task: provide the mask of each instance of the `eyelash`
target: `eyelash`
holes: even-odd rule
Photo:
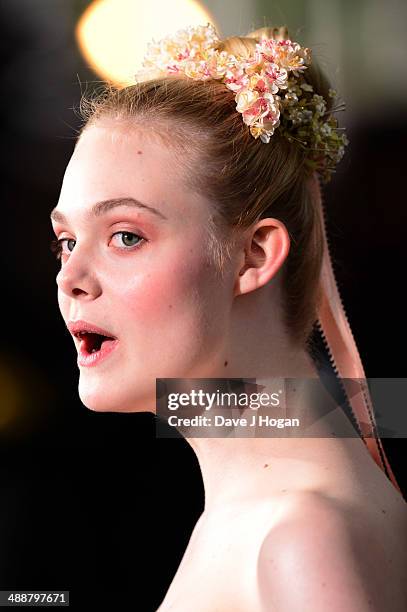
[[[56,259],[61,259],[63,251],[62,243],[67,241],[74,240],[70,238],[62,238],[60,239],[53,239],[50,244],[50,249],[55,255]],[[135,232],[125,231],[120,231],[113,234],[111,238],[118,234],[125,234],[135,236],[141,239],[137,244],[127,248],[123,246],[122,250],[133,251],[142,247],[143,243],[148,241],[143,237]]]

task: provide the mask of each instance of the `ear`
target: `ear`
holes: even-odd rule
[[[290,247],[290,237],[284,224],[275,218],[266,218],[259,221],[250,229],[238,255],[239,264],[234,287],[234,296],[248,293],[267,284],[277,273],[287,257]]]

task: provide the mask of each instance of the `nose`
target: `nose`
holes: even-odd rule
[[[101,288],[97,276],[96,271],[91,259],[84,253],[79,253],[79,247],[76,247],[70,255],[68,260],[62,264],[60,269],[56,277],[56,282],[59,290],[68,297],[72,297],[86,299],[94,299],[101,294]]]

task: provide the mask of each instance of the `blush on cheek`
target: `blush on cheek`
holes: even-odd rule
[[[168,323],[168,316],[172,311],[177,312],[183,311],[185,315],[187,309],[199,308],[199,303],[206,302],[207,296],[213,292],[213,271],[208,267],[207,262],[200,253],[186,252],[176,253],[175,248],[171,255],[160,260],[161,265],[149,267],[148,271],[137,275],[128,289],[126,300],[137,320],[153,321],[158,325]]]
[[[177,312],[184,311],[189,308],[197,307],[197,294],[199,290],[197,279],[192,276],[190,270],[178,268],[171,274],[168,268],[157,270],[139,276],[134,283],[124,294],[124,298],[131,311],[133,321],[149,322],[159,326],[167,324],[172,311]]]
[[[203,262],[190,262],[180,266],[178,261],[176,266],[167,265],[147,272],[137,277],[124,293],[121,287],[129,328],[129,340],[137,355],[142,351],[143,371],[151,373],[158,377],[183,377],[188,375],[188,369],[200,363],[215,351],[222,336],[222,328],[226,329],[222,312],[222,295],[217,296],[213,286],[213,274]]]

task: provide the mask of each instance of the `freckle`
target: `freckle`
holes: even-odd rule
[[[268,466],[268,464],[264,464],[264,468],[267,468]]]
[[[169,309],[173,308],[172,307],[172,304],[169,304]]]
[[[382,513],[386,514],[385,513],[387,512],[383,509],[382,508]]]
[[[228,364],[228,361],[227,360],[224,362],[224,363],[225,368]]]
[[[326,583],[324,582],[323,581],[321,586],[324,587],[326,586]]]
[[[284,489],[282,490],[281,491],[281,492],[285,492],[288,490]]]
[[[142,152],[143,151],[139,150],[138,149],[137,154],[142,154]]]

